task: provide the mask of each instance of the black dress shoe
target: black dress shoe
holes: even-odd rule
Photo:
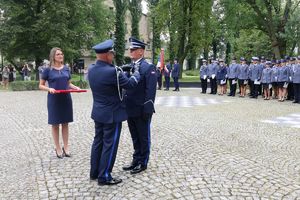
[[[97,177],[90,177],[90,180],[93,181],[97,180],[99,178]]]
[[[123,166],[122,170],[123,169],[125,171],[129,171],[133,169],[138,165],[136,164],[131,163],[130,165]]]
[[[118,184],[122,182],[122,179],[114,178],[109,181],[99,182],[98,181],[98,185],[114,185]]]
[[[141,172],[147,169],[147,166],[142,166],[144,165],[140,164],[138,165],[133,169],[129,172],[132,174],[136,174]]]
[[[71,154],[70,153],[66,153],[65,149],[64,148],[63,146],[62,148],[64,158],[65,157],[71,157]]]
[[[230,94],[226,95],[229,96],[233,96]]]
[[[291,103],[299,103],[299,101],[294,101]]]
[[[57,158],[62,159],[63,158],[63,154],[58,154],[56,148],[55,150]]]

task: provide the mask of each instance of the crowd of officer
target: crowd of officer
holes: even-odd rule
[[[227,67],[223,59],[215,60],[211,59],[209,63],[204,59],[202,60],[203,64],[200,68],[200,76],[202,93],[207,93],[207,85],[209,84],[211,88],[210,94],[217,94],[222,95],[226,94],[227,89],[227,85],[229,85],[230,89],[228,96],[235,96],[237,92],[237,85],[239,89],[239,97],[246,97],[246,89],[249,88],[249,98],[258,98],[258,95],[262,95],[265,100],[276,99],[280,102],[287,100],[294,100],[293,103],[300,103],[300,56],[296,57],[285,57],[284,59],[271,61],[264,58],[252,57],[251,61],[248,65],[245,58],[241,57],[238,64],[237,59],[232,59],[231,63]]]

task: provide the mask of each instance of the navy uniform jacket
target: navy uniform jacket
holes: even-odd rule
[[[147,62],[144,58],[140,60],[140,66],[139,70],[140,74],[140,80],[136,88],[132,89],[127,89],[125,95],[126,110],[129,117],[135,117],[142,116],[143,113],[150,114],[151,114],[155,111],[154,106],[154,102],[155,100],[157,79],[156,77],[155,66],[151,64],[147,63]]]
[[[255,65],[254,64],[252,70],[251,68],[251,73],[250,77],[251,81],[260,80],[261,78],[262,70],[262,66],[258,64]]]
[[[238,67],[238,73],[237,71],[238,75],[237,78],[241,80],[246,80],[248,79],[249,67],[247,64],[240,64]]]
[[[274,83],[278,82],[278,67],[277,66],[273,66],[271,70],[271,82]]]
[[[88,70],[89,83],[92,91],[93,97],[93,105],[91,117],[94,120],[100,123],[111,123],[120,122],[126,120],[127,116],[125,106],[121,100],[120,100],[118,88],[117,74],[115,66],[105,62],[98,60],[95,65],[91,65]],[[135,87],[138,83],[139,76],[132,76],[129,78],[122,72],[118,72],[119,76],[119,81],[120,89],[123,88],[127,89]]]
[[[217,80],[225,80],[226,78],[227,72],[227,68],[224,64],[223,66],[219,66],[219,68],[217,72],[217,77],[216,75]]]
[[[292,72],[292,77],[293,83],[300,83],[300,64],[296,64],[294,65],[293,66],[292,70],[291,74]]]
[[[215,63],[211,63],[213,64],[209,64],[208,67],[208,76],[211,78],[214,73],[215,77],[217,74],[218,68],[219,66]]]
[[[200,68],[200,79],[204,79],[205,74],[207,79],[208,75],[208,66],[206,65],[202,65]]]
[[[283,67],[279,67],[278,70],[278,82],[288,82],[289,80],[289,70],[287,66],[281,66]]]
[[[171,64],[167,64],[166,67],[168,71],[167,72],[164,68],[164,76],[166,77],[170,77],[170,75],[172,68],[171,69]]]
[[[175,78],[179,77],[180,69],[180,67],[178,63],[176,64],[174,64],[171,76],[173,77],[171,78]]]
[[[229,68],[228,69],[227,74],[229,79],[236,79],[238,76],[238,67],[239,69],[238,64],[230,64]]]
[[[272,69],[268,67],[265,67],[262,72],[262,76],[261,81],[263,83],[271,83],[271,77]]]
[[[289,75],[288,73],[289,78],[289,82],[293,83],[291,82],[293,82],[292,79],[292,71],[294,64],[288,64],[285,66],[287,66],[289,70]]]

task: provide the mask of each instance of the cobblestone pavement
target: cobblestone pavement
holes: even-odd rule
[[[264,101],[260,99],[254,99],[201,94],[198,89],[181,89],[181,92],[165,91],[158,91],[157,97],[161,100],[171,98],[178,102],[177,106],[169,106],[163,103],[156,106],[156,113],[153,118],[152,129],[152,143],[150,161],[148,168],[145,172],[135,175],[122,171],[122,165],[131,162],[132,144],[126,123],[123,123],[123,129],[113,175],[121,177],[124,181],[118,186],[98,186],[96,182],[89,180],[89,164],[90,148],[94,133],[93,122],[90,118],[92,99],[91,92],[80,94],[72,94],[75,122],[70,124],[70,140],[73,158],[56,159],[50,128],[47,124],[46,93],[41,91],[23,92],[0,92],[0,199],[134,199],[209,199],[213,200],[234,199],[256,200],[285,199],[300,199],[300,133],[299,128],[288,126],[281,126],[275,123],[266,123],[262,121],[300,113],[300,105],[294,105],[290,102]],[[198,99],[185,106],[180,106],[182,101],[187,98]],[[219,102],[215,104],[209,103],[205,105],[194,103],[199,101],[206,102]]]

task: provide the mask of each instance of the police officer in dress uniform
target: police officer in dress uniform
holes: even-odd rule
[[[248,77],[249,67],[246,63],[246,59],[242,57],[240,59],[240,65],[238,65],[238,70],[237,74],[238,74],[237,76],[240,88],[240,97],[245,97],[246,93],[246,86],[248,83]]]
[[[232,62],[229,66],[227,74],[228,76],[230,87],[230,92],[228,96],[235,96],[236,92],[237,84],[238,68],[238,63],[237,65],[235,57],[232,61]]]
[[[211,64],[208,65],[208,73],[210,85],[211,90],[210,94],[216,94],[217,92],[217,82],[216,75],[219,67],[218,65],[218,61],[214,60],[212,60]]]
[[[174,64],[171,75],[174,81],[174,85],[175,89],[172,91],[179,91],[179,78],[180,70],[180,66],[177,59],[175,59],[174,62]]]
[[[253,90],[253,94],[252,94],[251,98],[257,98],[258,96],[259,89],[261,84],[260,82],[261,80],[262,68],[258,63],[258,59],[259,61],[258,57],[253,57],[253,66],[250,79],[251,79],[252,86]]]
[[[160,68],[160,66],[157,66],[156,68],[156,72],[157,80],[158,88],[156,89],[161,90],[162,84],[162,73],[163,73]]]
[[[140,66],[139,71],[141,76],[140,81],[135,89],[128,89],[125,94],[126,109],[128,116],[128,125],[133,143],[134,151],[132,161],[129,165],[123,167],[123,170],[128,171],[132,174],[139,173],[147,169],[148,162],[150,153],[150,146],[151,142],[150,137],[150,130],[152,114],[155,112],[154,108],[154,104],[156,92],[156,77],[155,66],[149,63],[143,58],[146,44],[140,41],[135,38],[131,37],[128,41],[131,43],[130,48],[130,56],[132,60],[132,66]]]
[[[163,72],[165,79],[165,88],[166,86],[165,90],[168,91],[170,86],[170,75],[172,68],[170,62],[168,62],[168,63],[165,67],[163,71]]]
[[[200,68],[200,78],[202,91],[201,93],[205,94],[207,89],[207,85],[208,73],[208,69],[207,60],[204,59],[202,60],[203,64]]]
[[[292,71],[292,75],[293,85],[294,93],[295,97],[293,103],[300,103],[300,56],[298,56],[297,59],[297,63],[293,66]]]
[[[292,71],[294,67],[296,58],[292,57],[290,57],[288,62],[287,66],[289,69],[289,82],[287,90],[287,100],[292,100],[290,101],[294,100],[294,91],[293,86]]]
[[[120,134],[123,121],[127,120],[127,116],[124,103],[122,101],[122,88],[129,89],[137,86],[140,79],[140,75],[137,69],[135,71],[133,75],[129,78],[127,76],[122,70],[120,70],[112,64],[114,57],[113,45],[114,45],[113,40],[107,40],[99,44],[98,44],[93,47],[96,53],[97,59],[96,63],[90,66],[88,70],[89,82],[93,96],[93,105],[91,117],[94,121],[95,125],[95,134],[91,152],[91,159],[90,180],[98,180],[98,185],[114,185],[122,182],[122,180],[117,178],[113,178],[111,174],[114,164],[117,152]]]

